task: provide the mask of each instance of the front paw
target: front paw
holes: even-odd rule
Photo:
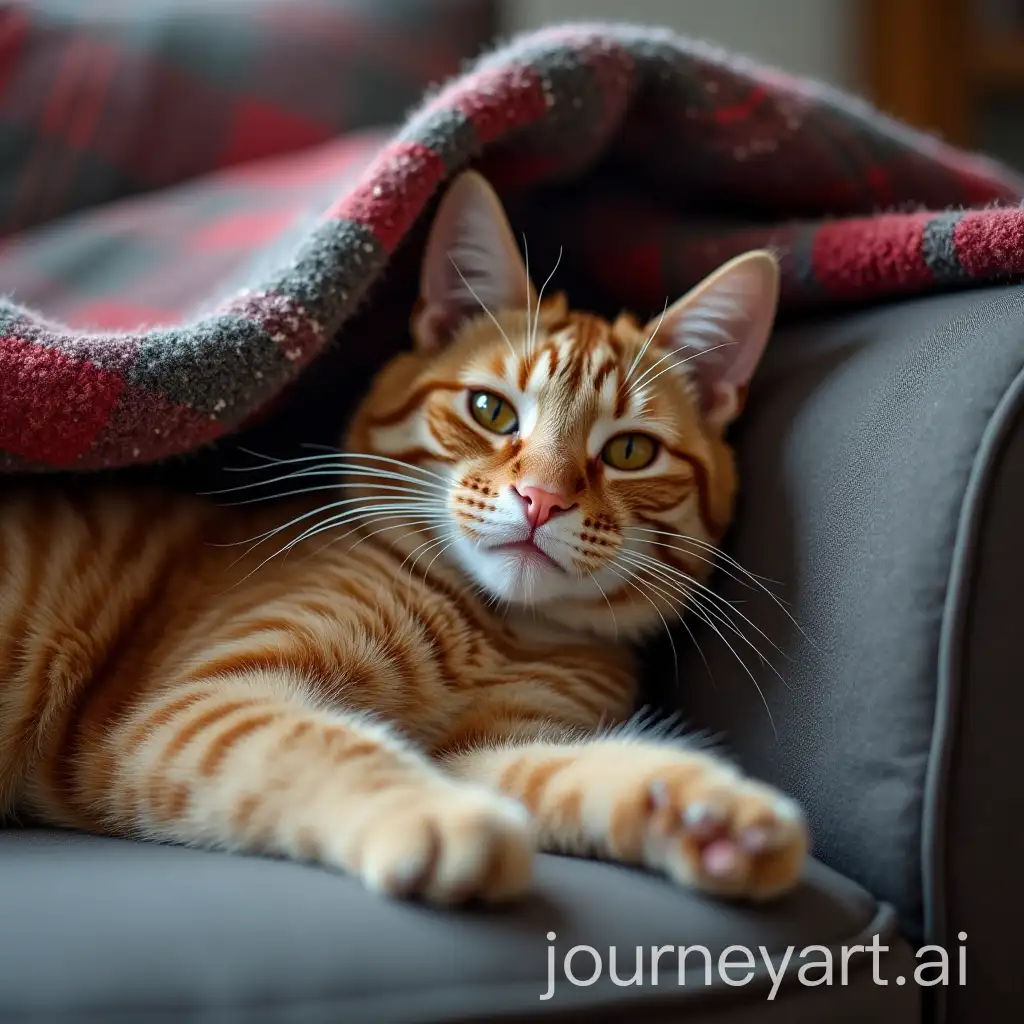
[[[726,766],[710,760],[696,764],[689,758],[676,765],[665,765],[646,775],[620,807],[617,822],[620,829],[635,829],[645,865],[663,871],[676,881],[715,895],[765,900],[781,895],[795,887],[807,857],[809,842],[805,819],[797,804],[771,787],[742,777]]]
[[[522,895],[530,885],[535,842],[529,815],[521,805],[491,792],[464,784],[432,786],[383,808],[362,834],[357,859],[359,872],[367,887],[394,897],[418,897],[437,904],[455,904],[473,900],[499,903]]]

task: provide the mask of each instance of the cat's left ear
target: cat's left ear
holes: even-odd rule
[[[776,257],[766,251],[752,251],[736,257],[723,265],[669,308],[662,317],[654,317],[646,328],[648,337],[658,328],[655,344],[661,348],[671,348],[679,353],[678,366],[697,386],[705,419],[718,429],[730,424],[742,410],[748,386],[759,363],[772,330],[779,300],[780,270]]]
[[[479,173],[468,171],[458,176],[449,187],[439,206],[430,232],[422,265],[419,302],[412,318],[412,335],[419,349],[434,352],[447,344],[464,321],[487,310],[496,315],[500,310],[536,308],[536,292],[529,278],[499,198],[486,180]]]

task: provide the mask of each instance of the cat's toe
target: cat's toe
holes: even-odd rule
[[[713,894],[763,900],[782,895],[797,883],[808,853],[808,835],[804,816],[795,802],[767,786],[727,775],[696,794],[675,790],[662,779],[651,786],[652,827],[659,840],[659,858],[668,874],[677,880]]]
[[[487,792],[481,794],[468,788],[451,787],[444,795],[425,797],[417,806],[398,808],[370,827],[364,841],[360,873],[369,887],[392,897],[417,898],[444,905],[471,901],[500,902],[521,896],[530,885],[535,845],[528,815],[519,804]]]

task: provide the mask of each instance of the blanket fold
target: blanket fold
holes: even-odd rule
[[[562,246],[571,273],[607,294],[610,302],[648,314],[738,251],[770,245],[784,265],[783,313],[831,303],[859,301],[1024,275],[1024,180],[990,159],[956,150],[893,121],[847,95],[653,28],[583,24],[529,34],[489,54],[431,95],[393,134],[361,133],[283,158],[246,165],[174,189],[115,204],[5,240],[0,253],[0,334],[0,467],[8,471],[93,470],[151,463],[194,451],[263,415],[332,341],[371,350],[372,362],[390,354],[362,315],[358,339],[346,328],[388,275],[415,265],[395,257],[412,246],[446,180],[470,164],[487,175],[512,208],[523,205],[542,252]]]

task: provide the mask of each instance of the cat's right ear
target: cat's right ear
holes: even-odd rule
[[[500,201],[488,182],[476,172],[466,171],[454,180],[442,200],[430,230],[421,272],[420,295],[411,323],[413,339],[420,351],[436,351],[448,343],[465,320],[486,310],[495,315],[499,310],[536,308],[536,291],[528,275]]]

